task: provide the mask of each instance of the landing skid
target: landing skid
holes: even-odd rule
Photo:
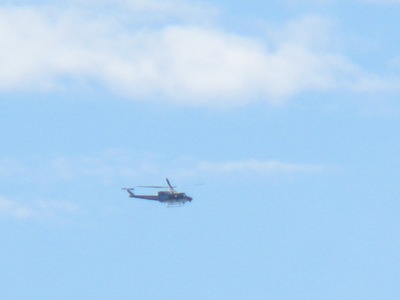
[[[180,202],[167,202],[167,207],[169,208],[176,207],[180,207],[184,206],[184,203]]]

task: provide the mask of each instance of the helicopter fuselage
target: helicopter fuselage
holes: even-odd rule
[[[139,195],[133,194],[133,193],[129,195],[130,197],[135,198],[150,200],[153,200],[161,202],[176,203],[180,203],[191,202],[192,198],[188,196],[184,193],[173,193],[169,191],[160,191],[159,190],[158,195]]]

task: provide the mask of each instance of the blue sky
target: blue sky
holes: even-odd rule
[[[399,183],[400,75],[400,42],[398,37],[400,1],[356,0],[348,1],[314,0],[255,1],[250,5],[245,1],[222,1],[66,0],[55,3],[48,1],[0,1],[0,136],[2,143],[0,150],[0,273],[0,299],[372,299],[398,299],[400,295]],[[183,208],[167,209],[162,204],[128,198],[122,187],[164,184],[165,176],[195,200]]]

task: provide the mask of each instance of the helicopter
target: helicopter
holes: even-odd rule
[[[122,188],[127,191],[130,197],[135,198],[158,201],[162,203],[166,203],[168,207],[183,206],[187,202],[191,202],[192,198],[188,196],[184,193],[175,191],[175,186],[172,186],[167,177],[166,180],[168,186],[137,186],[143,188],[169,188],[169,191],[159,191],[157,195],[138,195],[134,194],[134,188]]]

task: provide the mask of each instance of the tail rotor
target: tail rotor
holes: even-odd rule
[[[130,197],[134,197],[135,196],[133,192],[134,190],[134,188],[122,188],[122,190],[126,190],[129,194]]]

